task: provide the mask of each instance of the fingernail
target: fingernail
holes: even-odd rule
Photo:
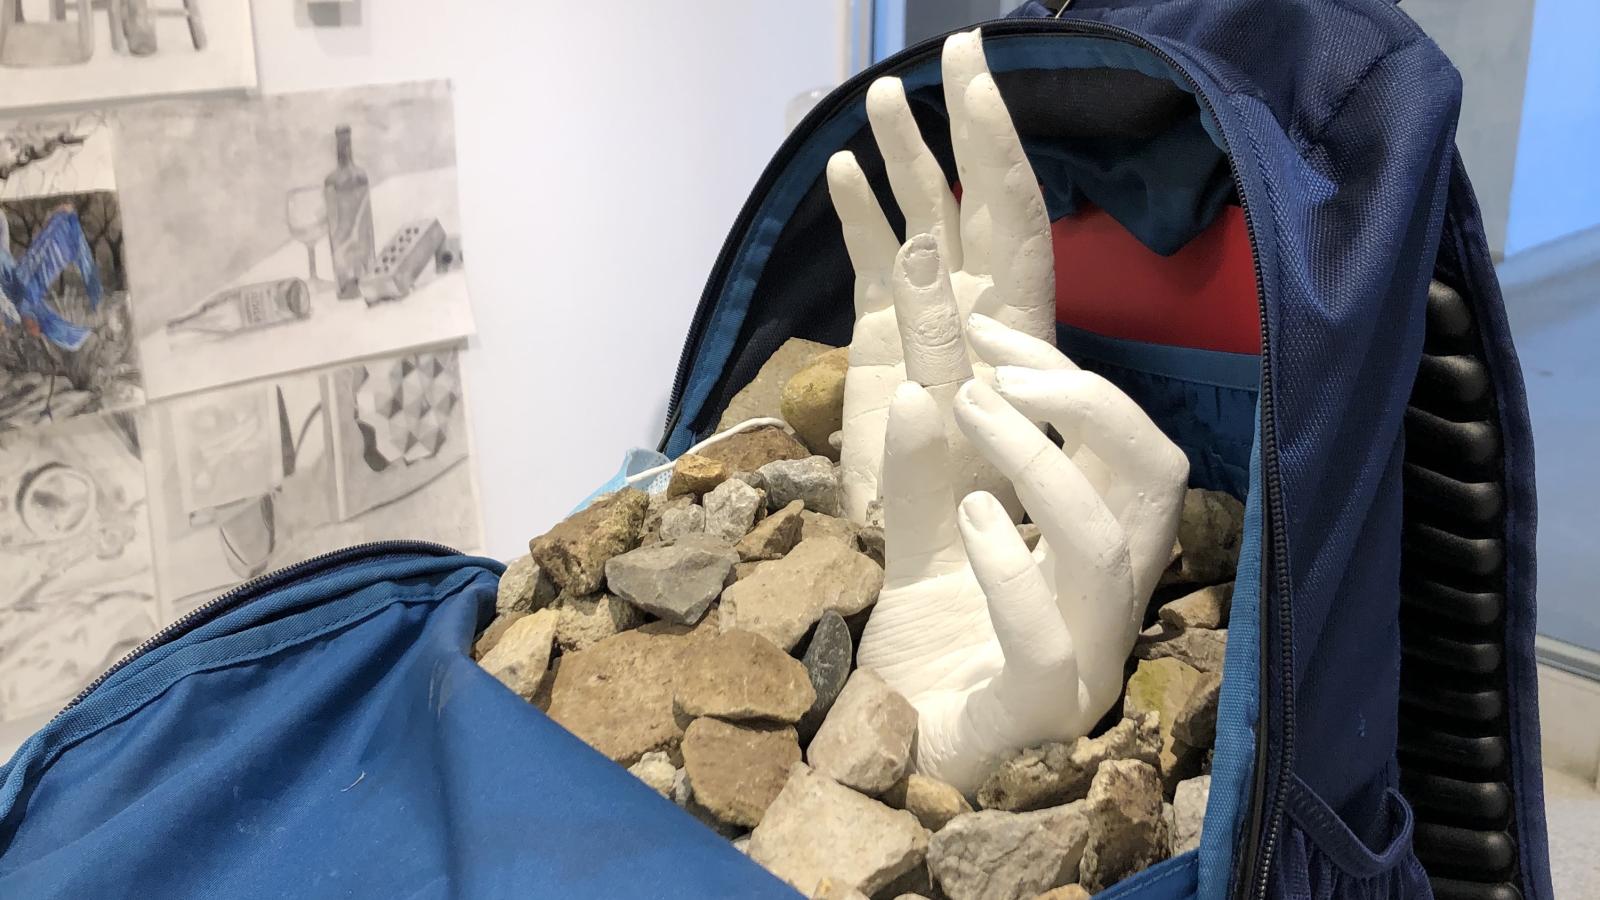
[[[993,495],[985,491],[976,491],[967,495],[960,504],[961,513],[975,530],[984,532],[1004,526],[1011,527],[1010,520],[1001,504]]]
[[[908,283],[917,288],[926,288],[935,284],[940,274],[941,264],[937,240],[933,235],[924,233],[911,238],[901,250],[901,256]]]
[[[879,103],[896,99],[898,95],[903,94],[903,87],[899,78],[895,77],[882,77],[875,80],[869,88],[868,97],[869,103]]]

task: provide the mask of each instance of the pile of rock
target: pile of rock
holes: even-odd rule
[[[1140,638],[1122,711],[1098,736],[1026,749],[1000,764],[975,798],[911,771],[917,728],[916,710],[870,670],[854,670],[854,646],[882,584],[882,531],[842,520],[837,467],[780,428],[761,428],[732,437],[676,462],[667,491],[651,496],[629,489],[607,496],[530,542],[530,554],[512,563],[501,582],[497,616],[475,646],[482,668],[802,892],[821,897],[1067,898],[1084,896],[1196,844],[1205,806],[1232,566],[1238,539],[1237,504],[1205,492],[1191,491],[1180,541],[1153,626]]]

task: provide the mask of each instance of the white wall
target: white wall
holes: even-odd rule
[[[732,0],[594,6],[545,0],[364,0],[365,25],[355,32],[298,28],[290,0],[255,0],[254,9],[262,90],[271,93],[385,81],[449,77],[455,86],[461,200],[470,284],[480,334],[465,358],[489,554],[509,558],[614,471],[626,447],[656,442],[683,337],[716,252],[750,188],[783,136],[783,106],[793,95],[834,79],[840,66],[839,16],[833,3],[751,3]]]
[[[1600,225],[1600,166],[1596,166],[1596,150],[1600,145],[1600,53],[1595,43],[1600,32],[1600,5],[1591,0],[1538,0],[1534,15],[1532,60],[1528,73],[1512,202],[1508,253],[1513,253]]]

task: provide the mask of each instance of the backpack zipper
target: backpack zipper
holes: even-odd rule
[[[1280,682],[1277,712],[1281,735],[1270,799],[1265,796],[1269,783],[1265,766],[1270,749],[1266,736],[1269,717],[1263,714],[1258,721],[1254,795],[1250,822],[1234,883],[1239,895],[1264,899],[1287,800],[1288,777],[1294,753],[1292,618],[1289,609],[1290,584],[1271,379],[1270,337],[1257,232],[1233,150],[1220,126],[1218,132],[1236,190],[1251,247],[1256,280],[1261,342],[1260,407],[1263,508],[1267,518],[1268,540],[1263,553],[1261,706],[1264,713],[1271,694],[1267,688],[1268,626],[1277,625]],[[682,397],[694,355],[716,305],[718,291],[764,197],[812,130],[848,103],[854,103],[872,82],[883,74],[941,51],[943,36],[923,42],[853,76],[815,107],[784,141],[757,182],[722,246],[693,318],[674,379],[664,431],[657,449],[664,452],[681,416]],[[1018,34],[1054,34],[1100,37],[1134,45],[1154,55],[1188,83],[1200,107],[1220,125],[1213,103],[1182,64],[1136,31],[1084,18],[1003,19],[980,25],[986,38]],[[1253,861],[1250,887],[1244,884],[1245,866]],[[1277,609],[1267,603],[1276,589]]]
[[[366,543],[319,555],[255,577],[240,584],[185,614],[136,646],[86,686],[51,719],[52,724],[81,702],[119,671],[144,655],[190,632],[223,612],[238,608],[261,596],[267,591],[359,557],[397,555],[403,553],[422,553],[435,556],[459,555],[459,551],[441,544],[419,541],[392,540]]]

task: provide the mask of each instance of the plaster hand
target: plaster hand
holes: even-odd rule
[[[883,478],[886,549],[885,583],[861,641],[858,664],[876,671],[919,710],[917,769],[973,795],[1000,759],[1017,749],[1084,736],[1120,696],[1124,666],[1174,540],[1188,473],[1188,461],[1133,401],[1098,375],[1077,370],[1051,346],[976,315],[967,331],[978,354],[996,368],[995,389],[970,379],[953,396],[954,417],[972,447],[1010,481],[1044,537],[1030,554],[1001,503],[986,491],[968,494],[958,508],[941,408],[932,391],[910,381],[898,386],[888,412]],[[1034,423],[1053,424],[1067,442],[1059,450]],[[1087,470],[1073,459],[1093,460]]]
[[[1033,171],[985,61],[978,30],[948,37],[942,55],[943,86],[962,197],[958,204],[936,159],[924,143],[898,78],[881,78],[869,88],[866,105],[872,132],[883,157],[893,195],[905,218],[907,236],[929,235],[945,265],[960,314],[952,347],[967,353],[960,323],[974,310],[1048,343],[1054,340],[1054,272],[1049,218]],[[868,504],[878,498],[887,411],[897,386],[908,377],[896,302],[897,255],[901,247],[852,152],[839,152],[827,164],[828,185],[855,274],[855,313],[843,409],[842,477],[846,514],[857,522],[865,521]],[[970,448],[948,417],[951,391],[934,391],[944,411],[957,490],[990,490],[1017,515],[1016,498],[1006,480]],[[973,361],[972,374],[986,381],[993,375],[982,358]]]

